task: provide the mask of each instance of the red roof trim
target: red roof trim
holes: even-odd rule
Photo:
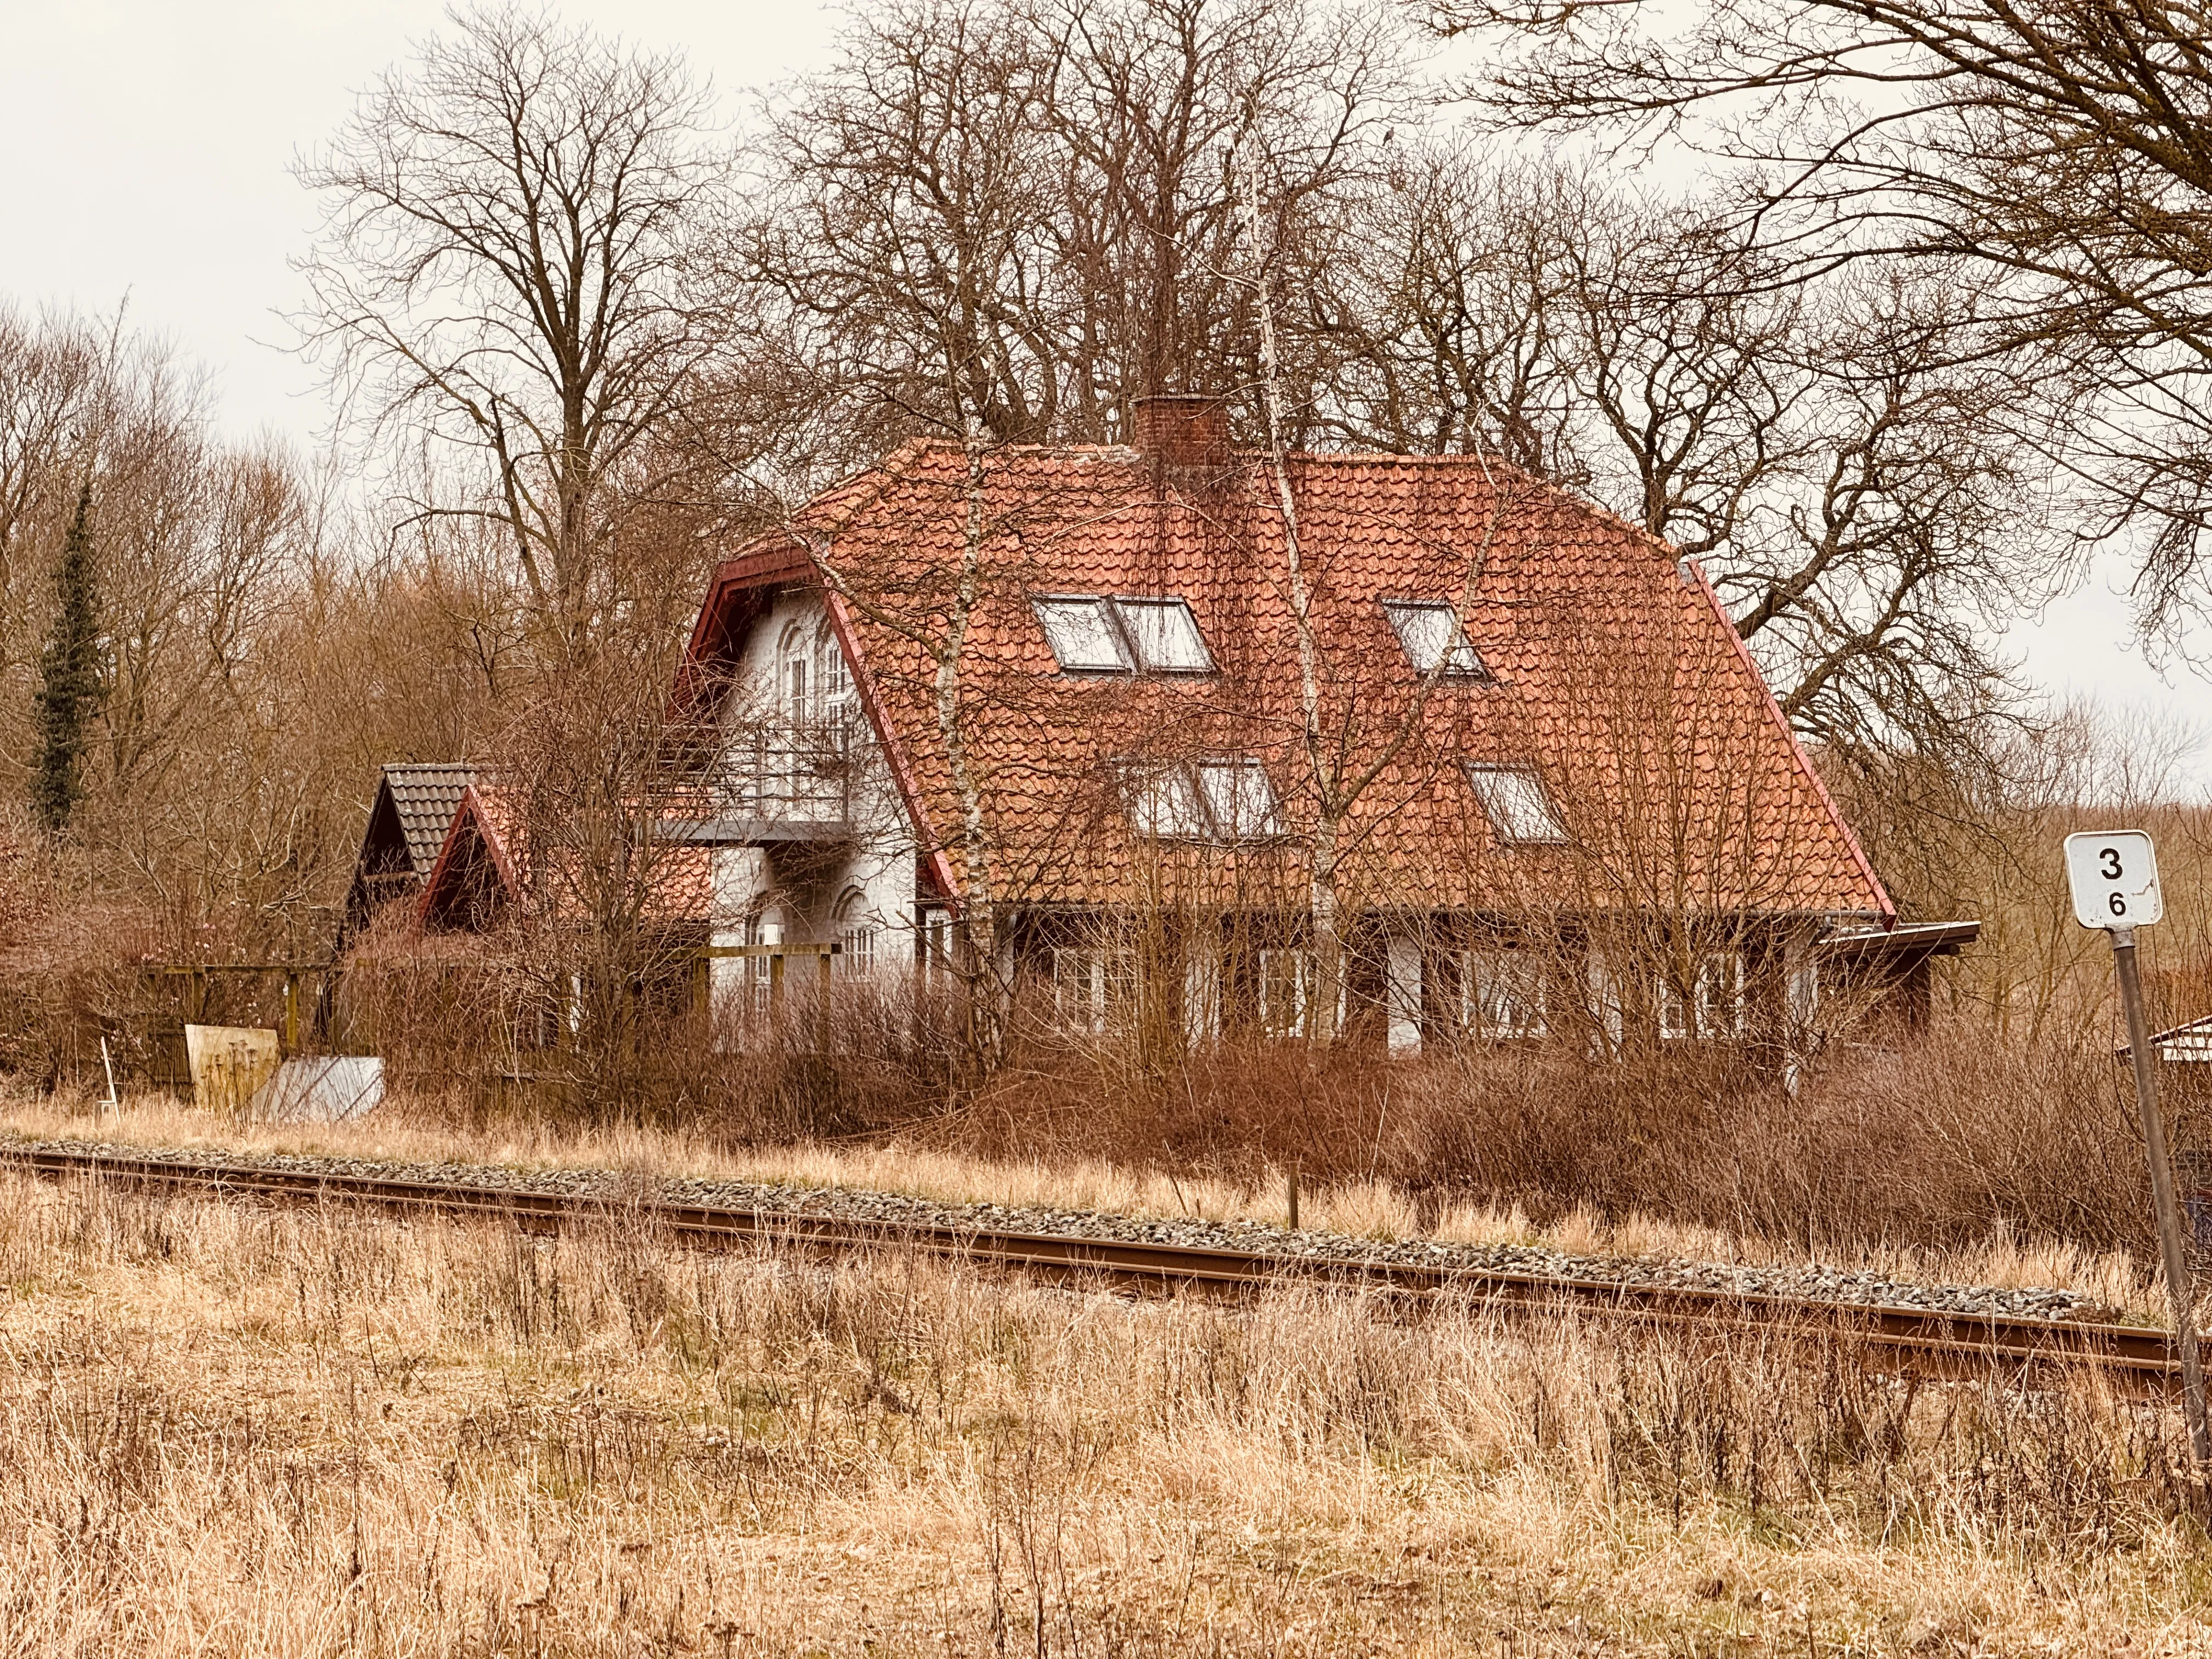
[[[1885,927],[1894,927],[1898,917],[1894,905],[1863,852],[1859,841],[1815,769],[1765,678],[1698,561],[1691,557],[1684,560],[1753,684],[1757,686],[1768,712],[1788,743],[1792,758],[1844,842],[1856,866],[1878,902]]]
[[[805,544],[794,538],[754,544],[754,549],[720,562],[716,568],[672,686],[668,714],[672,720],[687,712],[708,678],[706,672],[716,649],[726,638],[728,602],[739,594],[811,568],[811,558]]]
[[[425,879],[416,911],[418,926],[428,927],[441,888],[450,880],[458,879],[459,852],[464,833],[471,825],[491,856],[495,868],[509,897],[519,902],[522,895],[510,858],[485,809],[474,785],[465,787],[434,866]]]
[[[932,866],[939,892],[947,896],[955,913],[958,914],[960,889],[953,876],[951,861],[932,825],[908,759],[894,728],[881,706],[873,674],[850,622],[843,596],[825,584],[825,605],[834,633],[851,671],[854,686],[888,761],[913,830]]]

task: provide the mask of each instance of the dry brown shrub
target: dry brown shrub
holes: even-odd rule
[[[1346,1054],[1316,1062],[1284,1045],[1225,1046],[1152,1074],[1082,1049],[1034,1050],[983,1091],[921,1125],[925,1142],[985,1158],[1057,1157],[1168,1168],[1245,1182],[1294,1164],[1319,1184],[1383,1178],[1418,1195],[1425,1224],[1463,1200],[1521,1205],[1542,1223],[1585,1204],[1612,1218],[1635,1212],[1742,1235],[1794,1239],[1823,1250],[1896,1244],[1953,1247],[1984,1239],[1999,1224],[2094,1249],[2147,1249],[2147,1176],[2122,1079],[2109,1050],[2055,1038],[1999,1040],[1978,1020],[1960,1018],[1898,1047],[1842,1053],[1793,1096],[1768,1069],[1723,1053],[1647,1054],[1601,1065],[1556,1046],[1487,1047],[1413,1062]],[[2203,1108],[2177,1098],[2182,1145],[2207,1145]]]

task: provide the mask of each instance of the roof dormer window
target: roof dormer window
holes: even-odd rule
[[[1147,672],[1203,673],[1211,672],[1214,665],[1188,605],[1181,599],[1145,599],[1123,597],[1111,602],[1133,647],[1139,666]]]
[[[1032,604],[1060,670],[1071,673],[1125,673],[1200,674],[1211,672],[1215,665],[1188,603],[1180,598],[1122,596],[1048,595],[1033,598]]]
[[[1451,604],[1443,601],[1384,600],[1382,605],[1416,672],[1425,678],[1434,673],[1448,678],[1488,679],[1486,666],[1467,638],[1457,612]]]
[[[1060,669],[1072,672],[1128,672],[1133,665],[1112,616],[1110,601],[1097,598],[1054,597],[1035,599],[1032,603]]]

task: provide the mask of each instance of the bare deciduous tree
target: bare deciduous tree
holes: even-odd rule
[[[1600,187],[1588,173],[1508,173],[1492,192],[1462,154],[1426,156],[1364,206],[1389,257],[1340,269],[1328,291],[1325,337],[1308,351],[1332,386],[1329,422],[1357,441],[1416,451],[1433,444],[1495,453],[1581,489],[1705,564],[1800,732],[1842,749],[1917,748],[1956,763],[1987,743],[1987,720],[2016,708],[2020,694],[1990,644],[2011,605],[2052,586],[2063,566],[2067,504],[2049,463],[2063,401],[2028,383],[1958,271],[1871,266],[1812,277],[1744,240],[1713,203],[1644,204]]]
[[[1235,157],[1255,148],[1267,156],[1279,241],[1326,241],[1331,193],[1375,165],[1390,117],[1404,106],[1403,33],[1381,11],[1316,8],[1284,0],[932,0],[865,14],[836,67],[805,82],[770,115],[770,139],[729,275],[753,299],[754,354],[794,365],[810,422],[841,465],[870,459],[887,438],[927,434],[962,441],[971,413],[996,441],[1106,441],[1126,434],[1130,399],[1158,390],[1227,391],[1255,378],[1249,290],[1241,277]]]
[[[2203,541],[2212,523],[2212,426],[2203,415],[2212,354],[2203,210],[2212,193],[2212,64],[2203,53],[2203,17],[2191,8],[2000,4],[1981,0],[1812,0],[1804,4],[1720,0],[1685,11],[1651,5],[1460,0],[1440,11],[1444,27],[1487,30],[1500,50],[1485,92],[1494,120],[1517,128],[1598,132],[1616,143],[1680,140],[1729,166],[1753,233],[1801,271],[1849,259],[1929,261],[1984,292],[1988,334],[2038,358],[2039,380],[2078,398],[2063,460],[2103,495],[2102,534],[2137,536],[2144,622],[2155,628],[2203,586]]]
[[[301,180],[328,202],[319,246],[299,265],[311,289],[301,335],[387,443],[419,443],[428,482],[413,490],[416,513],[485,515],[502,524],[525,580],[542,649],[554,659],[576,653],[623,598],[603,580],[620,500],[665,482],[629,473],[655,454],[651,441],[677,425],[715,347],[718,313],[690,282],[696,237],[726,166],[705,94],[675,55],[647,55],[508,6],[454,13],[454,33],[426,42],[414,64],[383,75],[331,147],[299,168]]]

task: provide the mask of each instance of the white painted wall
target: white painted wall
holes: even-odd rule
[[[779,733],[788,729],[787,642],[803,643],[809,665],[809,714],[822,708],[823,652],[836,652],[819,592],[792,592],[780,596],[753,626],[740,652],[734,687],[726,706],[724,816],[818,820],[844,812],[859,833],[847,849],[809,848],[803,856],[763,848],[720,848],[713,854],[717,944],[848,942],[855,929],[873,929],[875,970],[904,974],[915,960],[916,911],[915,838],[887,763],[853,691],[848,690],[853,761],[850,782],[841,800],[804,780],[794,792],[775,758]],[[717,1000],[746,982],[750,963],[721,959],[713,965]],[[769,788],[763,801],[753,759],[757,733],[769,738]]]

